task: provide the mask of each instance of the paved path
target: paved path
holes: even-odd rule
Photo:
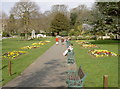
[[[67,65],[66,60],[66,56],[65,58],[62,54],[65,50],[66,49],[66,45],[55,45],[55,44],[50,48],[40,57],[27,68],[23,71],[21,75],[17,77],[5,85],[4,87],[65,87],[66,85],[65,81],[66,73],[65,73],[68,69],[73,68],[75,68],[75,64],[71,66],[72,65]]]

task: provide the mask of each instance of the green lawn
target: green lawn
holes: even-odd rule
[[[14,38],[10,39],[4,39],[2,42],[2,53],[4,53],[10,51],[14,51],[21,50],[20,48],[24,46],[26,46],[30,45],[35,42],[38,42],[42,40],[47,40],[51,41],[51,42],[44,45],[39,48],[34,49],[30,49],[24,50],[28,52],[27,54],[24,54],[20,56],[15,59],[12,60],[12,71],[13,75],[11,76],[8,75],[8,70],[7,63],[8,65],[8,60],[2,60],[2,69],[3,67],[2,71],[3,73],[2,75],[4,76],[2,76],[4,80],[3,79],[3,83],[2,81],[3,85],[5,84],[12,79],[19,75],[20,75],[20,73],[34,61],[41,55],[49,48],[55,43],[54,38],[49,38],[45,39],[47,38],[42,38],[39,40],[23,41],[18,38]]]
[[[108,75],[108,83],[109,87],[118,87],[118,57],[108,57],[96,58],[90,55],[88,52],[90,49],[94,49],[92,48],[82,48],[79,44],[74,41],[71,42],[74,44],[75,57],[78,68],[81,65],[83,69],[87,74],[87,76],[85,80],[85,87],[103,87],[103,75]],[[95,44],[100,48],[96,48],[99,49],[104,49],[114,52],[118,54],[118,41],[108,40],[92,41],[88,40],[88,42],[92,42],[90,43]]]

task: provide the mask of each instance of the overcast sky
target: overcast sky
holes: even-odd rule
[[[85,4],[88,8],[91,8],[95,1],[96,0],[30,0],[36,2],[39,7],[40,7],[40,11],[43,12],[51,9],[51,6],[57,4],[64,4],[68,6],[68,10],[72,8],[74,8],[81,4]],[[2,9],[8,16],[11,9],[11,7],[13,7],[16,2],[21,1],[19,0],[2,0]]]

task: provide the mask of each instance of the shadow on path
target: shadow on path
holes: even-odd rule
[[[60,45],[56,45],[54,44],[51,48],[46,51],[43,55],[34,62],[27,68],[22,72],[21,76],[19,76],[14,79],[5,85],[4,87],[32,87],[30,88],[35,87],[65,87],[66,85],[65,81],[66,73],[67,69],[68,71],[68,66],[66,65],[66,61],[64,56],[61,54],[66,50],[66,46]]]
[[[63,67],[64,65],[63,64],[59,64],[59,60],[62,60],[60,59],[54,59],[50,61],[49,61],[43,64],[47,65],[41,69],[41,70],[36,72],[32,74],[25,80],[21,82],[18,86],[28,87],[29,85],[29,87],[40,86],[45,86],[49,87],[49,83],[52,83],[59,80],[59,82],[62,82],[64,79],[62,76],[57,76],[57,73],[59,75],[58,72],[59,74],[59,67]],[[57,77],[56,79],[55,76],[50,76],[53,74],[54,75],[55,73]],[[63,74],[65,74],[65,71],[63,71],[60,75]],[[49,78],[46,78],[47,77]],[[44,82],[45,81],[47,82]]]

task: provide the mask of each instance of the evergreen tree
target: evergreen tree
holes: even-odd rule
[[[119,34],[120,33],[118,29],[119,29],[118,24],[118,19],[120,15],[119,16],[120,6],[119,8],[120,2],[97,2],[96,5],[100,13],[103,15],[101,19],[97,20],[95,24],[97,25],[95,26],[96,32],[101,32],[101,31],[106,33],[110,33],[110,32],[115,34]]]
[[[68,19],[65,15],[61,13],[57,13],[53,20],[52,19],[51,26],[52,30],[53,28],[52,32],[57,32],[58,33],[62,31],[68,31],[69,29],[70,23]]]

